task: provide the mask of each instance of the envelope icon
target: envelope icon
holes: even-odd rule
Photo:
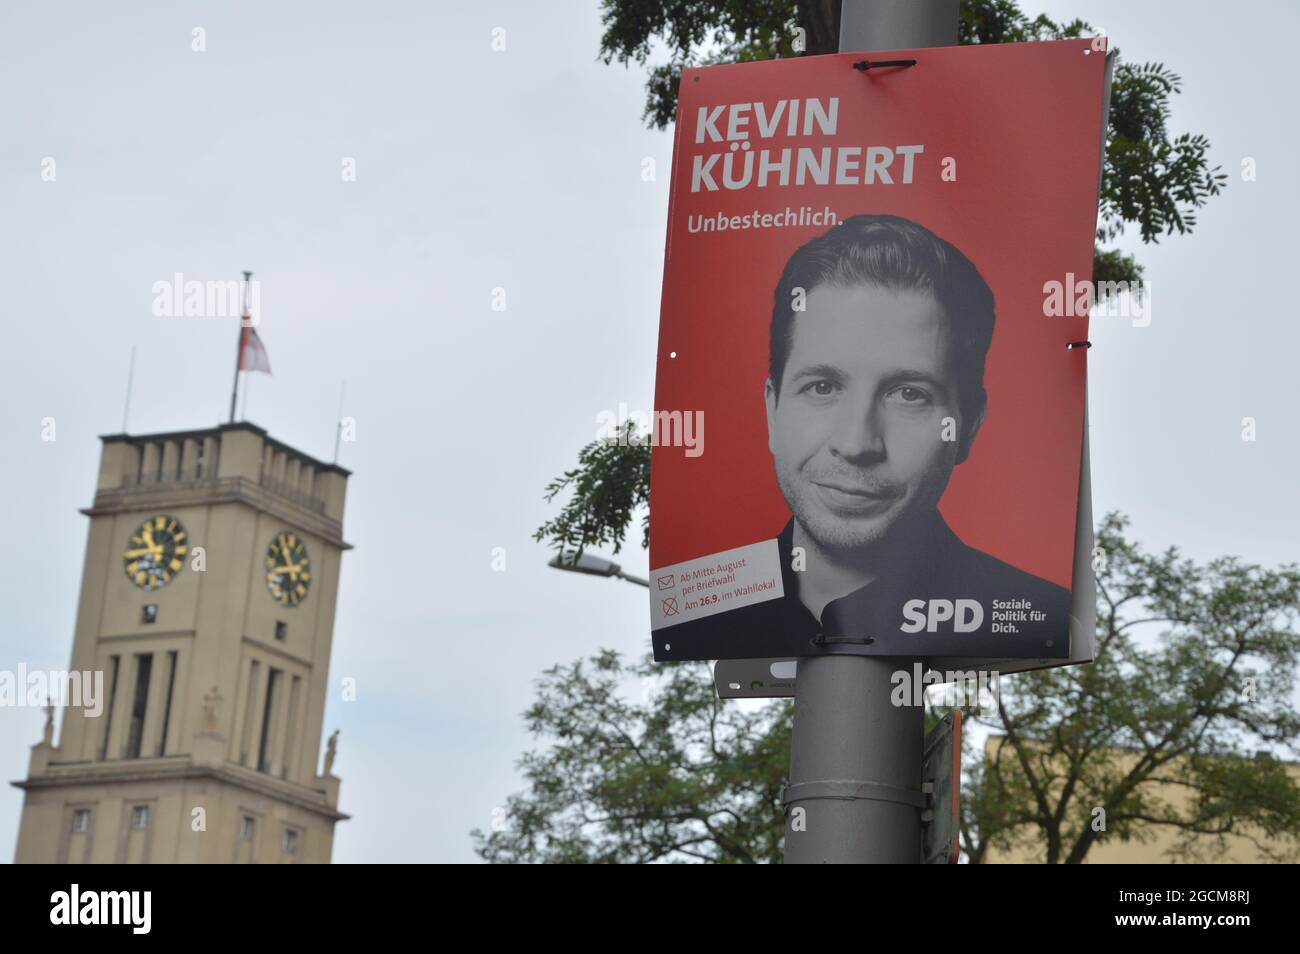
[[[675,585],[675,574],[668,574],[670,575],[657,577],[658,590],[669,590]]]
[[[662,601],[662,607],[665,616],[671,616],[678,615],[677,598],[668,598],[663,600]]]

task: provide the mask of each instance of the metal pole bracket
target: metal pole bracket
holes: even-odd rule
[[[926,799],[923,793],[871,781],[832,779],[787,785],[783,793],[783,806],[787,809],[796,802],[821,799],[854,800],[867,799],[899,803],[919,809],[926,808]]]

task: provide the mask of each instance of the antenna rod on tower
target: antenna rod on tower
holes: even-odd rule
[[[128,373],[128,377],[124,407],[122,429],[123,434],[127,434],[128,419],[132,388],[134,362],[135,356],[136,348],[133,344],[131,351]]]
[[[249,283],[253,273],[249,271],[243,271],[244,278],[241,296],[243,305],[237,344],[237,351],[229,414],[230,423],[234,424],[240,370],[244,345],[244,338],[250,317],[247,294],[250,287]]]

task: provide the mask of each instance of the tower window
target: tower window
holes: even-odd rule
[[[152,654],[137,654],[134,692],[127,744],[126,758],[139,758],[141,754],[142,739],[148,699],[152,662]]]
[[[142,609],[141,620],[141,624],[151,624],[156,622],[158,609],[157,604],[145,604]]]
[[[275,639],[281,641],[285,641],[287,636],[287,624],[283,621],[276,621],[275,628]]]
[[[110,666],[111,672],[108,702],[106,709],[104,732],[100,749],[100,759],[105,760],[108,755],[108,747],[111,734],[113,713],[115,709],[116,693],[119,671],[120,659],[119,655],[111,655],[110,660]]]
[[[135,806],[132,811],[132,817],[131,828],[138,830],[148,829],[150,816],[150,810],[149,806]]]
[[[271,667],[269,670],[263,714],[257,764],[257,770],[261,772],[270,772],[272,753],[272,745],[274,737],[274,729],[273,722],[275,714],[275,704],[277,691],[282,671]]]
[[[165,755],[167,739],[169,730],[178,660],[178,651],[169,651],[168,655],[169,661],[169,672],[162,728],[159,738],[157,752],[159,756]]]
[[[283,831],[282,842],[282,853],[289,855],[297,855],[300,839],[300,833],[295,829],[286,827]]]
[[[244,814],[240,816],[238,837],[240,841],[252,841],[254,836],[255,828],[255,820],[252,816]]]
[[[74,810],[72,817],[72,832],[77,833],[85,833],[90,831],[91,812],[90,809],[83,808]]]

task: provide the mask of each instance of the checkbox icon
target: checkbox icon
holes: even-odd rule
[[[669,575],[657,577],[658,589],[661,591],[671,589],[675,584],[675,574],[667,574]]]
[[[662,601],[662,607],[665,616],[676,616],[679,612],[676,598],[667,598]]]

